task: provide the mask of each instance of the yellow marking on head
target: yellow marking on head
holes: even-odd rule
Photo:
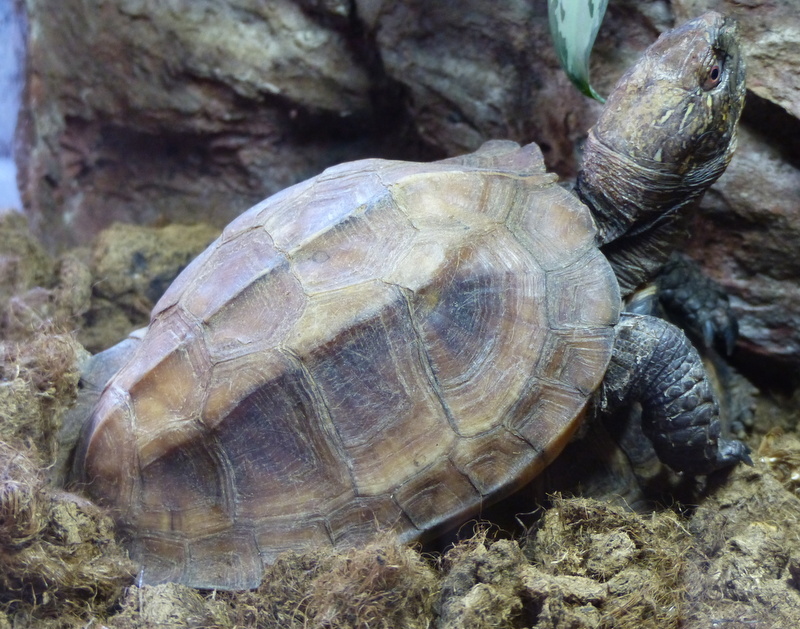
[[[690,102],[688,106],[681,123],[680,130],[681,131],[686,127],[687,122],[690,118],[694,108],[694,102]]]

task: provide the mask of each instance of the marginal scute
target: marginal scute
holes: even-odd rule
[[[528,442],[533,447],[539,449],[546,458],[547,463],[563,448],[580,422],[589,399],[573,386],[556,381],[540,381],[533,384],[519,402],[518,412],[510,414],[504,425],[512,432]]]
[[[394,494],[395,499],[409,518],[419,530],[430,530],[443,524],[441,514],[448,514],[450,520],[457,520],[472,512],[476,503],[480,504],[481,496],[467,476],[463,474],[445,457],[440,457],[432,465],[420,470],[400,487]]]
[[[566,444],[607,366],[620,299],[610,266],[594,247],[594,227],[588,211],[546,175],[538,147],[490,143],[472,155],[428,164],[370,160],[341,165],[258,204],[226,228],[220,238],[176,280],[154,312],[152,323],[132,360],[115,376],[96,410],[82,450],[88,491],[115,511],[149,584],[172,579],[200,587],[255,587],[262,567],[282,552],[323,544],[358,544],[385,528],[405,541],[469,516],[537,474]]]
[[[395,531],[401,538],[410,539],[418,535],[419,531],[408,518],[397,503],[388,495],[366,497],[358,497],[336,510],[330,513],[328,520],[334,545],[343,544],[356,544],[364,542],[372,538],[378,530]]]
[[[252,523],[256,543],[260,551],[263,564],[271,564],[280,553],[301,548],[319,547],[332,544],[327,521],[320,513],[312,512],[299,519],[296,515],[262,518]],[[350,501],[342,501],[343,505]]]
[[[93,480],[97,495],[104,504],[114,509],[118,518],[127,518],[135,507],[134,494],[134,486],[138,479],[139,463],[134,430],[134,417],[128,393],[112,384],[107,389],[96,405],[92,416],[84,429],[85,433],[76,456],[86,461],[86,475]]]
[[[617,321],[620,313],[621,301],[618,283],[613,275],[609,276],[604,266],[605,258],[598,249],[588,249],[580,257],[576,257],[570,264],[547,273],[547,316],[550,326],[555,329],[569,328],[581,330],[596,327],[609,327]]]
[[[595,328],[585,330],[563,329],[550,331],[545,343],[536,359],[535,377],[543,382],[560,383],[587,397],[598,385],[603,376],[597,374],[597,364],[609,360],[609,344],[613,342],[613,331],[609,328]]]
[[[145,583],[182,582],[188,557],[188,542],[184,539],[177,539],[161,533],[152,534],[146,530],[142,530],[131,536],[129,550],[132,558],[142,563],[141,577]]]
[[[482,496],[490,496],[499,492],[508,493],[530,479],[539,468],[535,464],[539,451],[501,425],[483,434],[462,441],[456,451],[451,454],[452,462],[459,471],[466,476]]]
[[[191,547],[183,579],[189,582],[204,581],[209,589],[217,587],[231,587],[235,589],[244,589],[251,588],[260,581],[263,570],[263,566],[252,531],[234,529],[233,532],[223,537],[207,537],[199,539]]]

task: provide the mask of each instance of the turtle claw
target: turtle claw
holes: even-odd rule
[[[727,356],[731,356],[735,348],[738,335],[738,321],[731,315],[728,325],[722,331]]]
[[[737,322],[726,303],[722,306],[715,309],[711,316],[703,320],[702,325],[702,337],[703,345],[707,348],[712,348],[717,347],[724,350],[725,356],[731,356],[734,350],[738,336],[738,326]]]
[[[713,347],[715,334],[714,322],[710,319],[706,319],[703,323],[703,334],[702,332],[703,342],[705,347]]]
[[[750,455],[750,448],[741,441],[733,439],[720,439],[718,442],[718,454],[717,458],[718,468],[727,467],[738,462],[742,462],[752,467],[754,464]]]
[[[750,448],[740,440],[719,438],[714,442],[709,442],[705,455],[701,458],[694,458],[690,461],[684,461],[681,471],[697,475],[707,475],[722,469],[731,468],[740,462],[752,467],[754,465],[750,453]]]
[[[642,410],[641,421],[642,431],[651,441],[660,460],[677,471],[703,475],[742,462],[752,465],[749,448],[739,440],[721,438],[722,428],[717,401],[709,378],[697,351],[682,331],[671,323],[657,317],[624,313],[616,327],[614,350],[603,384],[601,409],[607,412],[639,402]]]

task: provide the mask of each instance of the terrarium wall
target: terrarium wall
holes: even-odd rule
[[[540,143],[550,168],[568,178],[577,172],[581,142],[601,107],[576,92],[558,67],[548,31],[546,0],[464,1],[392,0],[26,0],[29,28],[27,79],[19,137],[18,159],[23,200],[32,224],[47,246],[56,251],[87,242],[114,221],[151,225],[173,222],[207,222],[219,228],[251,204],[334,163],[371,156],[425,160],[472,150],[491,137]],[[729,290],[740,321],[739,361],[783,376],[800,371],[800,184],[800,17],[794,0],[764,3],[727,0],[611,0],[593,58],[592,80],[599,92],[605,93],[643,48],[676,22],[712,8],[739,18],[748,62],[748,99],[739,149],[728,172],[707,196],[689,241],[689,253]]]

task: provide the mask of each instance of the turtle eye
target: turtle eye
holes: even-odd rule
[[[716,87],[721,81],[723,73],[723,67],[721,62],[717,60],[709,67],[701,85],[703,90],[708,91]]]

